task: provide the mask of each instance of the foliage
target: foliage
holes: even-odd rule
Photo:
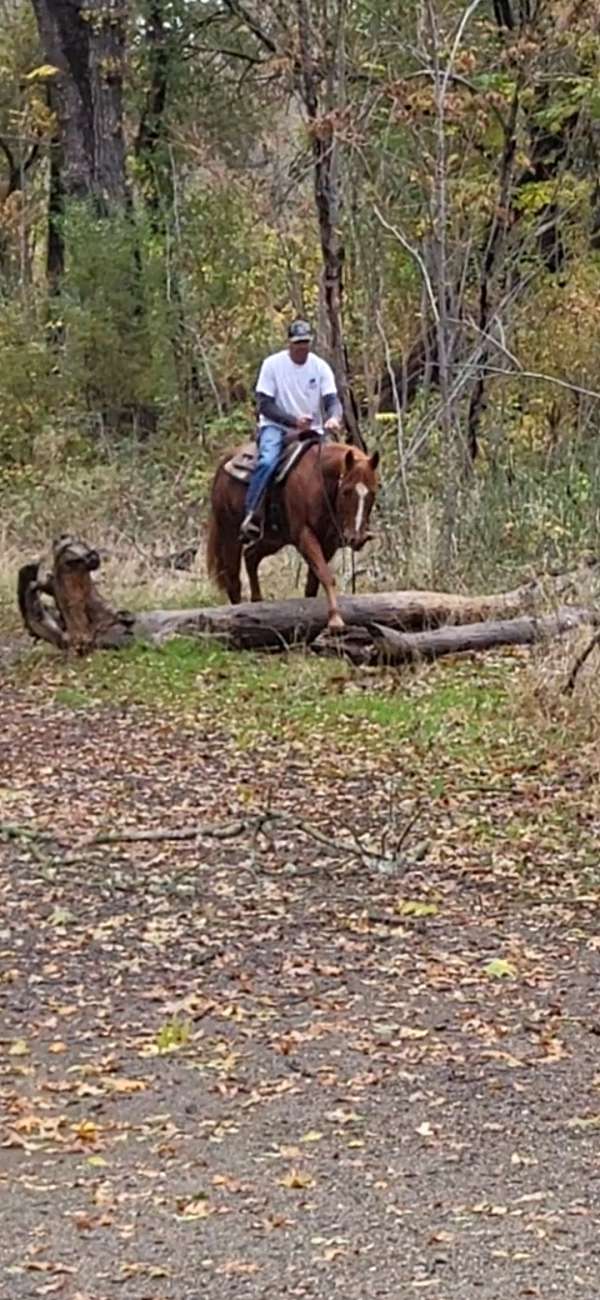
[[[64,398],[62,386],[53,372],[52,357],[44,324],[40,321],[34,300],[30,299],[24,303],[16,301],[5,304],[0,317],[0,465],[28,464],[35,458],[37,441],[41,433],[59,417]]]
[[[175,374],[169,346],[170,304],[163,299],[164,253],[144,221],[143,215],[115,214],[110,218],[96,216],[87,206],[76,204],[67,209],[64,230],[67,259],[60,293],[53,305],[53,331],[62,333],[62,371],[73,394],[87,392],[90,407],[113,411],[153,400],[160,406],[175,396]]]
[[[252,387],[262,355],[281,340],[290,314],[302,311],[322,326],[321,258],[311,151],[314,133],[329,132],[337,150],[345,294],[345,342],[366,434],[385,451],[385,551],[393,534],[438,577],[449,564],[483,572],[492,547],[499,567],[595,541],[597,478],[591,447],[598,425],[598,260],[595,231],[600,222],[594,185],[599,37],[584,5],[566,22],[564,6],[552,4],[525,26],[500,27],[485,6],[459,29],[468,9],[458,1],[434,6],[353,0],[344,8],[344,78],[340,105],[333,100],[307,132],[295,11],[284,5],[188,5],[178,0],[136,0],[128,30],[126,128],[131,205],[109,213],[83,202],[63,205],[64,272],[58,284],[46,283],[48,140],[57,127],[51,108],[53,75],[38,38],[29,0],[13,0],[0,39],[0,295],[0,464],[8,498],[21,491],[23,522],[45,476],[62,481],[71,506],[93,488],[105,502],[119,482],[129,502],[129,482],[155,509],[159,498],[147,475],[151,454],[170,510],[183,482],[185,502],[204,498],[216,452],[252,427]],[[426,336],[428,349],[445,336],[446,372],[425,365],[401,415],[401,430],[372,420],[390,369]],[[327,31],[338,12],[336,0],[309,0],[313,56],[328,68]],[[436,557],[420,539],[410,544],[406,520],[412,529],[427,517],[439,544]],[[1,202],[13,137],[20,189]],[[475,438],[480,461],[464,475],[467,436]],[[573,497],[580,472],[588,483],[586,508]],[[132,439],[142,436],[148,452],[134,453]],[[473,400],[481,381],[483,398],[473,417]]]

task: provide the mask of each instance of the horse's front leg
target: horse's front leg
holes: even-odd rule
[[[313,569],[309,566],[305,586],[305,596],[309,598],[316,597],[318,593],[319,585],[319,580]],[[328,565],[338,546],[335,544],[327,546],[322,545],[321,548],[324,559]]]
[[[240,604],[242,594],[240,576],[240,572],[242,548],[240,543],[236,540],[227,542],[223,547],[223,582],[230,604]]]
[[[326,594],[328,609],[328,628],[332,631],[338,631],[344,628],[344,623],[339,611],[337,600],[336,581],[330,570],[317,537],[309,527],[305,526],[301,531],[297,543],[298,548],[309,566],[317,581],[317,590],[319,581],[324,588]]]

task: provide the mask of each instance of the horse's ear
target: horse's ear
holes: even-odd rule
[[[351,471],[354,465],[355,461],[354,451],[351,448],[347,450],[344,463],[345,467],[345,472],[348,473]]]
[[[373,470],[376,470],[380,460],[380,454],[377,449],[370,457],[370,464]]]

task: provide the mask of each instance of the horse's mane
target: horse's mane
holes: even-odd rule
[[[338,442],[328,441],[316,445],[309,450],[307,457],[320,458],[324,469],[334,468],[338,472],[341,468],[349,451],[357,462],[364,462],[369,460],[369,456],[359,448],[346,442]]]

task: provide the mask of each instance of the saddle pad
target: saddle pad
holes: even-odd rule
[[[224,465],[225,471],[232,477],[243,482],[248,482],[256,463],[257,455],[257,448],[255,443],[248,442],[242,445]],[[291,469],[301,457],[307,449],[317,441],[317,437],[313,438],[306,438],[299,440],[295,438],[284,447],[273,481],[278,484],[284,482]]]

